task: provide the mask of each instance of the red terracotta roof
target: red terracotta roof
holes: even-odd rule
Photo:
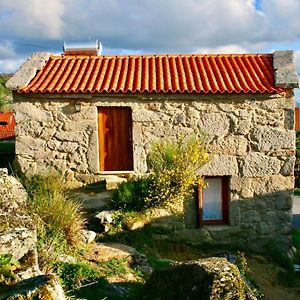
[[[15,126],[16,124],[15,119],[12,112],[9,112],[5,113],[0,113],[0,140],[3,139],[11,138],[15,137]]]
[[[22,93],[100,93],[104,92],[111,93],[135,93],[139,92],[148,93],[281,93],[283,89],[275,87],[274,80],[273,59],[272,54],[232,54],[206,55],[194,54],[192,55],[157,55],[121,56],[51,56],[44,67],[35,77],[28,86],[18,91]]]

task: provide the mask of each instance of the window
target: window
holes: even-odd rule
[[[206,177],[205,182],[207,186],[203,188],[199,186],[197,196],[198,226],[206,225],[223,224],[228,224],[228,177]]]

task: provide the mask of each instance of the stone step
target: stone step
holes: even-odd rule
[[[77,192],[76,195],[80,202],[81,202],[84,209],[95,209],[95,210],[104,208],[109,202],[111,198],[112,191],[103,191],[98,193],[92,192]]]
[[[110,175],[105,178],[106,186],[106,190],[110,190],[118,188],[118,185],[122,183],[127,181],[127,178],[115,175]]]

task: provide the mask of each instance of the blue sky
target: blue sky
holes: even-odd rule
[[[63,40],[76,40],[99,39],[103,45],[103,54],[175,53],[269,53],[278,50],[293,49],[296,66],[300,75],[300,0],[50,0],[0,0],[0,72],[14,72],[27,57],[34,51],[45,51],[55,53],[62,53]],[[300,94],[297,90],[296,98],[300,103]]]

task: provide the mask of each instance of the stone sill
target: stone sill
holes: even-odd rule
[[[236,228],[238,227],[234,226],[222,224],[223,225],[205,225],[200,228],[203,228],[210,231],[217,231],[229,229]]]
[[[226,225],[206,225],[201,228],[204,229],[211,233],[212,234],[216,233],[233,234],[239,232],[241,230],[240,227],[236,226]]]
[[[134,174],[136,173],[132,170],[133,171],[101,171],[96,174],[98,175],[123,175]]]

